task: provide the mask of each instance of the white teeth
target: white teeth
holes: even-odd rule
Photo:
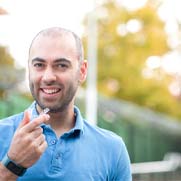
[[[51,94],[56,93],[61,89],[43,89],[44,92],[48,94]]]

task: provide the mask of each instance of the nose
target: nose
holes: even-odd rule
[[[55,73],[52,69],[52,68],[47,67],[44,72],[42,78],[42,79],[45,83],[49,84],[55,81],[56,81],[56,77]]]

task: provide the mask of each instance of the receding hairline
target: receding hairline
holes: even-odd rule
[[[39,32],[33,39],[29,48],[29,56],[30,54],[30,53],[32,46],[36,40],[37,39],[42,36],[53,37],[51,38],[62,37],[67,35],[71,35],[74,38],[76,46],[77,52],[77,56],[79,61],[82,62],[84,57],[82,42],[78,35],[76,34],[72,31],[64,28],[58,27],[53,27],[45,29],[44,29]]]

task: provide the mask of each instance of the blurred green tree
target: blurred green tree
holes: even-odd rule
[[[138,104],[152,108],[154,110],[166,113],[176,117],[181,117],[180,106],[180,102],[179,102],[173,98],[168,89],[168,84],[171,78],[158,68],[157,73],[157,79],[149,79],[145,78],[143,72],[147,58],[151,56],[161,56],[170,50],[167,43],[167,36],[164,30],[164,24],[160,19],[157,13],[158,6],[159,4],[154,1],[149,1],[141,8],[133,11],[129,11],[118,3],[118,1],[113,0],[109,0],[98,9],[98,18],[97,22],[98,26],[98,91],[110,97],[132,101]],[[83,39],[86,48],[86,33]],[[85,22],[88,21],[86,17]]]
[[[3,98],[4,94],[5,96],[6,91],[11,89],[15,87],[17,84],[18,83],[24,79],[24,69],[19,69],[15,68],[14,60],[10,53],[9,52],[8,48],[0,45],[0,98]],[[0,15],[4,15],[8,14],[8,12],[2,8],[0,6]]]
[[[11,89],[15,87],[20,81],[24,80],[24,69],[19,69],[15,68],[14,61],[14,60],[10,54],[7,48],[3,46],[0,46],[0,98],[3,98],[4,94],[5,96],[6,91]]]

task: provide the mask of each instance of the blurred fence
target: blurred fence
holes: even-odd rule
[[[104,99],[99,98],[99,103],[98,110],[99,116],[98,121],[99,119],[98,125],[107,129],[111,130],[115,132],[123,138],[126,144],[132,163],[143,162],[155,161],[159,161],[163,159],[164,155],[169,152],[181,152],[181,124],[180,122],[162,114],[157,113],[150,110],[146,108],[140,107],[131,103],[125,101],[121,101]]]
[[[132,169],[132,171],[133,181],[180,181],[181,179],[181,154],[179,153],[168,153],[170,154],[166,154],[163,161],[148,162],[138,163],[134,163],[131,165]]]

